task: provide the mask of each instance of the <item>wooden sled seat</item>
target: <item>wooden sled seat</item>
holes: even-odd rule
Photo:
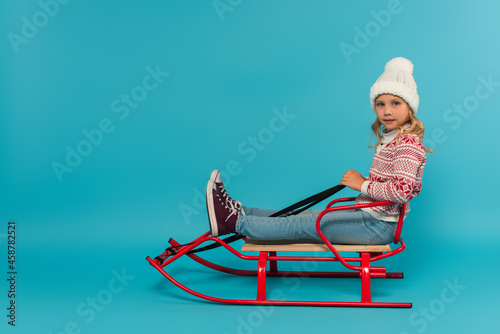
[[[331,252],[323,241],[311,240],[263,240],[247,239],[241,249],[241,251],[253,251],[262,252],[260,251],[273,252]],[[392,251],[389,244],[381,245],[356,245],[334,244],[334,246],[338,252],[379,253]]]

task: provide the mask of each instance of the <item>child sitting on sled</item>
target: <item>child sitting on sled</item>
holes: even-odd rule
[[[370,93],[371,106],[377,117],[371,127],[376,137],[375,153],[368,177],[364,177],[356,170],[348,170],[343,176],[340,184],[361,192],[355,202],[360,203],[369,203],[386,200],[394,203],[389,205],[360,209],[333,212],[325,215],[321,222],[321,230],[331,243],[344,244],[364,244],[369,245],[390,243],[394,238],[399,214],[402,204],[407,203],[421,192],[423,170],[426,163],[426,152],[433,152],[423,146],[424,125],[415,115],[418,109],[419,101],[416,84],[413,77],[413,65],[408,59],[397,57],[388,62],[383,73],[371,88]],[[212,174],[207,185],[207,208],[210,224],[210,231],[213,236],[235,233],[252,239],[265,240],[308,239],[320,240],[316,227],[316,219],[322,210],[308,210],[297,215],[285,217],[268,217],[279,210],[262,209],[243,206],[240,202],[232,199],[227,193],[221,180],[220,172],[216,170]],[[405,215],[411,210],[407,204]]]

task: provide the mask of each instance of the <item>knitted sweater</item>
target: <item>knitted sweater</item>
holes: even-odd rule
[[[397,222],[402,203],[406,203],[419,194],[421,190],[423,172],[426,161],[426,157],[422,142],[416,135],[410,134],[401,135],[399,144],[396,145],[397,129],[384,135],[381,144],[377,147],[369,173],[367,180],[362,184],[361,193],[356,200],[357,203],[367,203],[386,200],[396,203],[391,205],[368,208],[362,209],[375,218],[380,220]],[[405,218],[410,210],[409,204],[407,204],[405,212]]]

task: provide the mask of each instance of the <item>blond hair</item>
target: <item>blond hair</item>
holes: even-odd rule
[[[417,136],[422,142],[424,136],[425,128],[422,122],[416,117],[410,108],[409,116],[405,123],[397,128],[398,134],[396,137],[396,145],[398,145],[400,141],[401,136],[405,134],[413,134]],[[377,143],[374,145],[368,147],[373,148],[378,146],[381,142],[383,137],[382,132],[384,128],[381,123],[377,118],[374,122],[371,127],[373,132],[377,139]],[[433,153],[434,149],[424,147],[424,150],[429,153]]]

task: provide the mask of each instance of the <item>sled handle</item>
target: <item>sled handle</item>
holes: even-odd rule
[[[365,208],[377,206],[394,204],[393,202],[387,201],[381,201],[377,202],[347,205],[335,207],[329,207],[321,212],[318,217],[316,221],[316,229],[318,234],[325,244],[346,268],[356,271],[360,271],[361,267],[357,266],[353,266],[346,262],[345,260],[321,231],[320,224],[322,217],[328,213],[336,211]],[[332,204],[339,202],[345,202],[353,200],[353,198],[341,198],[343,199],[334,200]]]

